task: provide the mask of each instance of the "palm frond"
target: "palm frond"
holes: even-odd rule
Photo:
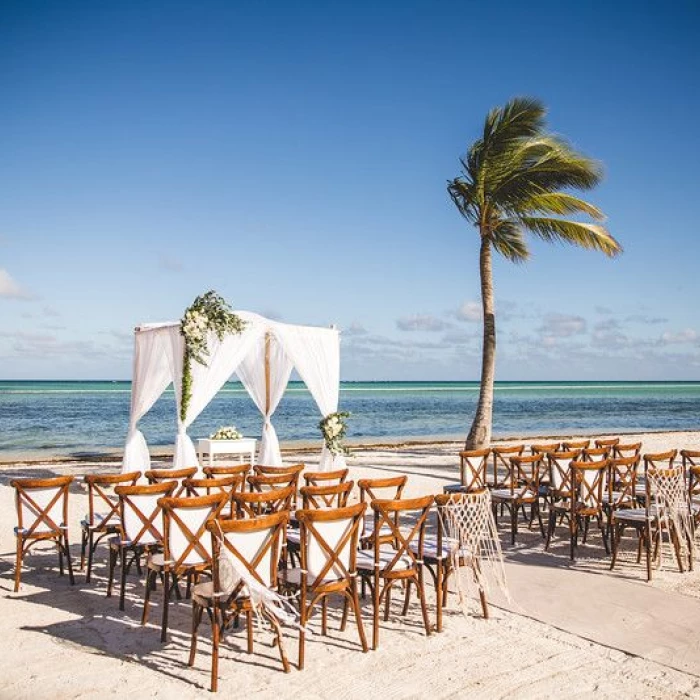
[[[530,256],[530,254],[522,234],[522,230],[516,221],[510,220],[502,220],[496,225],[491,234],[491,238],[493,246],[499,253],[512,262],[517,263],[524,263]]]
[[[458,210],[464,218],[472,222],[477,222],[479,219],[479,212],[477,199],[474,184],[463,178],[458,177],[448,182],[447,188],[451,198]]]
[[[606,218],[604,213],[594,205],[571,194],[560,192],[546,192],[533,195],[528,199],[521,200],[515,208],[516,213],[521,215],[534,214],[553,214],[562,216],[577,213],[585,213],[597,220],[602,221]]]
[[[578,246],[583,248],[599,250],[610,257],[614,256],[622,252],[622,247],[608,232],[604,227],[596,224],[584,223],[545,217],[525,217],[518,217],[523,226],[540,238],[548,242],[562,242]]]

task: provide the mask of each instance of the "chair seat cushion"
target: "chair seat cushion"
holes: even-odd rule
[[[300,530],[298,529],[288,528],[286,535],[288,544],[300,545]]]
[[[286,582],[291,585],[297,587],[301,586],[301,581],[302,573],[300,567],[290,567],[280,573],[281,582]],[[313,584],[315,580],[315,576],[307,572],[307,584]],[[332,582],[340,579],[336,576],[331,576],[324,577],[324,582]],[[328,572],[332,574],[332,569]]]
[[[459,483],[451,483],[453,484],[448,484],[443,487],[443,493],[448,494],[455,493],[466,492],[466,488],[463,484]]]
[[[656,517],[656,508],[654,507],[650,509],[648,515],[644,508],[638,508],[622,509],[615,511],[615,518],[617,521],[644,522],[654,520]]]
[[[470,558],[472,555],[470,548],[463,547],[457,552],[459,545],[458,540],[451,538],[443,538],[442,545],[442,558],[446,559],[456,554],[460,558]],[[423,549],[423,556],[425,560],[437,560],[437,538],[430,536],[424,538]],[[417,554],[418,550],[418,543],[411,543],[410,550]]]
[[[522,493],[522,488],[518,487],[513,493],[509,488],[499,489],[495,489],[491,491],[492,499],[501,500],[516,500],[522,498],[533,498],[534,494],[529,491]]]
[[[358,571],[374,571],[375,556],[373,550],[358,550],[357,555],[357,565]],[[380,567],[383,569],[389,566],[396,555],[396,551],[392,549],[380,549],[379,558]],[[413,562],[410,556],[403,554],[391,569],[396,570],[406,570],[412,568]]]

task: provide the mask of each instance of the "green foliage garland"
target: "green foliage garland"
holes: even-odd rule
[[[207,342],[207,333],[212,330],[221,341],[226,334],[243,332],[246,323],[232,311],[231,306],[216,292],[211,290],[196,298],[191,306],[186,310],[180,323],[180,332],[184,339],[182,390],[180,413],[181,420],[185,420],[192,393],[192,382],[191,363],[194,361],[206,366],[209,353]]]

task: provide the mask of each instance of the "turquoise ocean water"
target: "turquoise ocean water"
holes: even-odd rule
[[[495,437],[672,430],[700,430],[700,382],[499,382],[495,390],[494,431]],[[128,423],[131,383],[116,381],[0,381],[0,452],[85,455],[124,445]],[[349,423],[349,438],[375,440],[383,438],[463,437],[468,429],[478,396],[478,382],[344,382],[341,386],[341,408],[352,413]],[[260,415],[240,383],[228,383],[189,429],[193,438],[207,436],[219,426],[234,424],[248,436],[259,436],[261,427]],[[273,419],[281,441],[318,439],[318,409],[302,383],[291,382]],[[175,397],[169,388],[139,424],[150,446],[172,446],[175,432]]]

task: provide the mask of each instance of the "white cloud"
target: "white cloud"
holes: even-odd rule
[[[675,344],[692,343],[698,340],[700,337],[695,330],[688,328],[675,333],[669,332],[662,333],[661,340],[661,344]]]
[[[17,299],[26,300],[32,298],[32,295],[20,286],[9,274],[5,269],[0,269],[0,298]]]
[[[544,320],[538,331],[551,339],[562,338],[566,338],[585,333],[587,328],[587,324],[585,319],[579,316],[559,314],[549,314]]]
[[[348,328],[343,331],[344,336],[354,336],[367,335],[368,333],[367,329],[361,324],[357,322],[353,322]]]
[[[437,332],[445,330],[451,327],[449,323],[430,315],[415,314],[411,316],[398,319],[396,323],[398,329],[404,331],[420,331]]]
[[[464,301],[454,314],[457,320],[469,322],[479,322],[482,318],[482,305],[476,301]]]

